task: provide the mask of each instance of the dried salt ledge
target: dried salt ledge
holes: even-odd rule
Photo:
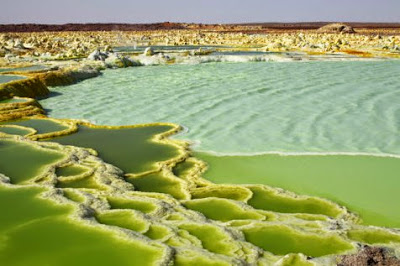
[[[4,73],[21,72],[33,72],[33,71],[37,72],[44,71],[49,69],[50,68],[44,65],[37,65],[27,64],[23,64],[21,65],[17,65],[14,67],[0,67],[0,73]]]
[[[13,96],[28,97],[34,98],[35,97],[48,95],[49,91],[45,84],[37,77],[30,77],[20,80],[16,80],[0,84],[0,100],[12,98]],[[26,75],[28,74],[23,74]]]
[[[0,101],[0,122],[14,119],[18,119],[24,117],[44,114],[43,110],[39,103],[34,99],[30,98],[18,97],[14,97]]]
[[[298,265],[333,264],[338,261],[337,254],[355,253],[361,244],[380,245],[399,251],[400,234],[397,230],[359,225],[356,217],[337,204],[320,198],[295,195],[289,192],[261,185],[216,185],[200,177],[207,165],[188,154],[187,143],[166,138],[180,130],[179,126],[171,124],[157,124],[126,127],[100,127],[77,121],[36,118],[8,123],[7,127],[22,127],[31,130],[24,136],[0,133],[0,168],[3,173],[0,186],[0,205],[3,211],[10,214],[5,221],[0,221],[0,229],[4,234],[0,260],[15,265],[21,265],[29,261],[29,265],[39,265],[44,261],[80,265],[91,263],[127,265],[162,265],[172,263],[179,265],[239,265],[247,263],[261,265]],[[132,167],[123,160],[124,156],[130,158],[145,157],[144,161]],[[119,158],[107,157],[115,151],[114,143],[126,142],[116,149],[123,157]],[[25,246],[24,257],[15,253]],[[34,141],[56,137],[54,142]],[[89,138],[98,138],[88,144]],[[154,152],[159,157],[154,161]],[[109,146],[100,145],[110,142]]]
[[[23,70],[16,68],[12,71],[5,72],[3,73],[22,76],[23,79],[13,80],[6,79],[4,83],[1,82],[1,78],[6,76],[0,74],[0,102],[9,100],[10,98],[26,97],[34,98],[40,96],[47,96],[50,92],[47,86],[57,86],[74,84],[82,80],[99,76],[101,74],[100,69],[103,68],[94,62],[90,64],[86,64],[79,66],[62,67],[59,71],[58,68],[62,64],[55,64],[55,69],[47,68],[35,70],[35,65],[30,66],[30,68]],[[24,116],[29,116],[44,113],[43,111],[26,109],[33,106],[41,108],[39,104],[32,99],[31,99],[26,103],[18,103],[14,102],[11,106],[3,106],[7,109],[16,109],[21,108],[20,117],[3,117],[2,109],[0,109],[0,121],[4,121],[12,119],[20,118]],[[9,114],[15,116],[17,112]]]

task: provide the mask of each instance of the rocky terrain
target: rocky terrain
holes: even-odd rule
[[[0,33],[0,74],[26,76],[30,79],[23,82],[13,82],[1,85],[1,98],[13,97],[11,90],[16,95],[30,97],[24,84],[40,89],[42,85],[49,86],[69,84],[98,75],[102,69],[146,65],[180,63],[196,63],[229,60],[267,61],[304,60],[312,60],[312,56],[331,58],[337,54],[339,59],[344,56],[349,56],[353,59],[362,58],[400,58],[400,35],[370,33],[375,29],[362,29],[345,24],[333,24],[325,25],[318,29],[310,29],[303,25],[304,30],[294,30],[295,24],[287,25],[283,33],[276,28],[264,32],[263,27],[273,27],[278,25],[210,25],[162,23],[141,26],[140,30],[133,31],[126,25],[120,30],[101,31],[101,24],[97,31],[88,31],[98,24],[91,24],[79,28],[78,24],[60,25],[53,29],[51,25],[42,25],[44,30],[52,29],[60,31],[17,32]],[[232,51],[259,52],[254,58],[244,58],[220,57],[212,52],[229,52]],[[0,29],[17,27],[29,30],[37,30],[40,25],[3,25]],[[19,67],[41,66],[42,69],[21,72]],[[103,29],[110,29],[117,26],[105,24]],[[177,50],[170,50],[176,46],[182,46]],[[81,29],[81,31],[62,31],[67,30]],[[369,34],[365,34],[362,30],[369,30]],[[118,48],[128,46],[128,50]],[[196,48],[196,46],[207,46],[202,48]],[[140,46],[139,50],[132,48]],[[387,28],[380,28],[381,32]],[[190,49],[186,47],[195,46]]]
[[[121,46],[140,46],[163,45],[171,46],[194,45],[219,45],[263,51],[296,51],[310,53],[348,53],[363,56],[383,56],[398,57],[400,52],[400,35],[383,34],[391,32],[380,28],[381,34],[374,33],[375,29],[370,30],[369,34],[364,33],[366,29],[360,29],[344,24],[338,24],[332,24],[325,26],[318,30],[309,30],[306,26],[304,30],[286,30],[282,32],[278,32],[273,29],[264,31],[262,25],[235,26],[223,25],[199,25],[168,23],[161,24],[141,25],[140,30],[136,27],[134,31],[126,25],[105,25],[97,27],[97,31],[90,31],[98,24],[90,24],[79,28],[77,24],[53,26],[47,25],[4,25],[0,27],[0,31],[13,31],[15,32],[0,33],[0,61],[6,62],[19,61],[24,57],[28,62],[35,59],[42,60],[60,60],[85,58],[97,49]],[[400,28],[392,28],[396,33],[400,32]],[[30,30],[38,32],[26,32]]]
[[[265,33],[276,30],[289,32],[291,31],[312,30],[316,30],[320,28],[333,23],[325,22],[309,22],[287,23],[259,23],[237,24],[207,24],[181,23],[161,22],[163,23],[141,24],[133,24],[113,23],[109,24],[101,23],[94,23],[84,24],[72,23],[60,25],[36,24],[12,24],[0,25],[0,32],[33,32],[56,31],[142,31],[157,30],[190,29],[221,31],[240,31],[244,33],[256,30],[261,30]],[[397,32],[400,28],[400,23],[357,23],[351,22],[345,24],[362,31],[367,30],[374,33],[384,34],[385,32],[392,31]]]

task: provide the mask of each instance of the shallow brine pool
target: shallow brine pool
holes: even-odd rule
[[[51,117],[85,119],[97,124],[110,125],[123,125],[154,122],[172,122],[185,126],[189,131],[176,137],[195,142],[194,150],[207,155],[198,154],[211,166],[206,176],[216,183],[262,183],[274,185],[300,193],[322,196],[338,201],[361,215],[366,223],[396,227],[400,227],[400,214],[397,210],[398,195],[391,189],[400,186],[400,177],[393,171],[400,156],[400,140],[399,136],[400,122],[400,61],[378,61],[304,62],[255,62],[149,66],[105,71],[102,76],[70,86],[52,88],[56,96],[40,101]],[[239,165],[234,158],[240,161],[243,172],[257,177],[237,176],[229,165]],[[393,157],[386,163],[374,159],[375,155]],[[374,171],[364,178],[365,166],[372,167]],[[221,155],[231,155],[229,163],[219,159]],[[276,159],[261,155],[269,153],[275,154]],[[290,154],[298,159],[287,159],[285,155]],[[323,159],[328,154],[337,156]]]

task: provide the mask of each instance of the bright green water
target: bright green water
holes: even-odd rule
[[[107,199],[112,209],[132,209],[140,211],[145,213],[149,213],[155,210],[156,206],[150,202],[143,201],[139,200],[129,200],[121,198],[110,197]]]
[[[60,181],[57,183],[56,187],[61,188],[87,188],[101,190],[103,189],[102,186],[97,183],[93,175],[91,175],[78,179],[74,180]]]
[[[146,171],[158,169],[154,162],[165,160],[178,155],[175,147],[163,144],[159,144],[151,141],[153,135],[162,133],[171,129],[171,126],[155,126],[149,127],[129,128],[114,130],[110,129],[92,128],[84,126],[79,126],[79,132],[72,134],[50,140],[62,144],[79,146],[80,147],[91,148],[97,151],[102,159],[120,168],[126,173],[138,173]]]
[[[253,156],[216,156],[205,153],[196,153],[195,156],[206,161],[209,165],[209,169],[205,174],[206,178],[216,183],[251,184],[265,184],[283,188],[303,194],[310,195],[315,195],[331,199],[344,205],[361,215],[365,223],[393,227],[400,227],[400,213],[399,209],[400,195],[397,191],[400,185],[400,158],[365,156],[337,155],[315,156],[283,156],[274,154]]]
[[[157,192],[169,194],[174,197],[178,199],[185,199],[185,193],[183,192],[184,188],[182,186],[178,181],[165,176],[161,173],[150,174],[142,177],[131,178],[127,178],[127,181],[133,184],[138,190],[142,191],[153,192]]]
[[[25,99],[12,98],[10,99],[2,100],[1,99],[0,104],[5,103],[19,103],[28,101]]]
[[[4,122],[0,122],[0,124],[15,125],[30,127],[36,130],[38,132],[35,134],[42,134],[60,131],[67,129],[67,127],[61,124],[51,120],[47,119],[25,119],[23,120],[10,121]]]
[[[187,160],[184,161],[177,164],[176,165],[173,169],[173,171],[174,175],[181,178],[190,173],[190,172],[195,165],[195,163]]]
[[[117,226],[129,229],[135,231],[140,232],[144,232],[148,229],[149,224],[138,216],[133,213],[124,211],[125,210],[117,210],[119,211],[115,211],[106,213],[96,214],[96,218],[100,223],[104,224]]]
[[[322,256],[327,254],[338,253],[352,248],[353,247],[338,236],[330,236],[305,234],[300,231],[296,231],[283,225],[261,225],[258,227],[245,230],[244,233],[247,240],[252,243],[267,250],[269,250],[275,254],[285,254],[293,252],[300,252],[306,255],[313,256]]]
[[[202,225],[192,224],[184,224],[179,227],[186,230],[191,234],[195,236],[202,241],[203,247],[208,250],[215,253],[227,255],[231,255],[234,251],[234,245],[230,244],[230,239],[224,233],[221,229],[214,226],[206,225],[207,226]]]
[[[81,174],[87,171],[88,170],[84,168],[77,165],[68,165],[68,166],[57,168],[56,171],[57,176],[73,176]]]
[[[201,199],[189,201],[184,204],[187,208],[198,211],[204,214],[207,218],[215,220],[223,221],[238,220],[244,220],[248,219],[263,220],[264,216],[252,210],[244,210],[233,202],[224,199],[214,198],[209,198],[205,199]]]
[[[0,229],[2,232],[9,231],[32,220],[39,219],[49,216],[55,216],[65,214],[72,210],[68,207],[58,207],[43,199],[38,198],[38,194],[44,191],[44,188],[35,187],[17,188],[7,188],[0,185],[0,207],[2,211],[8,215],[2,215],[2,219],[0,219]]]
[[[71,207],[54,205],[48,200],[38,198],[38,194],[44,189],[30,187],[22,188],[5,188],[0,186],[0,210],[3,215],[0,221],[0,260],[2,265],[14,265],[18,266],[29,265],[143,265],[154,265],[155,261],[161,257],[162,250],[157,248],[123,240],[117,238],[110,233],[97,228],[86,226],[70,220],[67,215],[71,212]]]
[[[344,61],[340,62],[279,62],[216,63],[189,65],[155,66],[107,71],[99,78],[88,80],[72,86],[54,88],[63,95],[41,101],[45,108],[53,109],[49,116],[86,119],[100,124],[117,125],[161,121],[173,122],[186,126],[189,131],[177,137],[195,141],[194,149],[198,151],[209,151],[225,154],[252,154],[270,152],[293,152],[303,154],[314,152],[325,154],[334,152],[380,154],[400,154],[400,118],[399,61],[364,61],[356,62]],[[400,227],[400,213],[397,207],[398,197],[395,188],[399,186],[398,169],[399,159],[362,156],[297,156],[283,157],[275,155],[236,157],[217,157],[199,154],[211,166],[205,177],[217,183],[258,183],[282,187],[300,193],[323,196],[343,204],[361,215],[365,223]],[[175,168],[177,174],[185,174],[186,165]]]
[[[39,149],[28,144],[5,140],[0,139],[0,173],[1,173],[7,176],[11,179],[11,183],[17,184],[31,179],[38,175],[46,167],[64,158],[64,154],[55,151],[44,149]]]
[[[7,133],[5,134],[18,135],[23,136],[28,134],[31,133],[31,130],[27,129],[12,127],[0,127],[0,132]]]

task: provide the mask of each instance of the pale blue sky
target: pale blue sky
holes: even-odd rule
[[[400,0],[239,0],[199,0],[195,1],[187,0],[146,0],[140,1],[130,0],[6,0],[1,0],[0,23],[6,24],[15,23],[54,23],[58,24],[67,23],[105,22],[142,23],[170,21],[175,22],[223,23],[258,22],[286,22],[323,21],[400,22]]]

